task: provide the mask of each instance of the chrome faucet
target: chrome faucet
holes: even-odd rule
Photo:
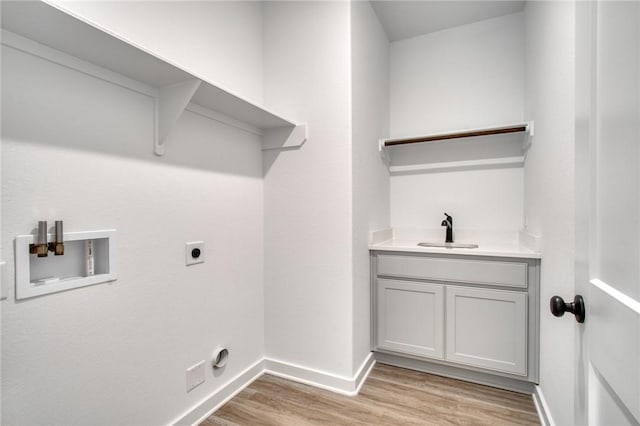
[[[446,233],[445,243],[453,243],[453,220],[452,216],[451,216],[446,213],[444,213],[446,217],[446,219],[442,221],[441,226],[447,226]]]

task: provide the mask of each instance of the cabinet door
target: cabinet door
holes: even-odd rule
[[[527,351],[527,294],[518,292],[482,289],[453,286],[447,288],[446,340],[447,338],[446,360],[489,369],[521,375],[527,375],[526,355]]]
[[[377,279],[377,347],[409,354],[443,359],[443,319],[444,291],[442,285],[395,280]]]

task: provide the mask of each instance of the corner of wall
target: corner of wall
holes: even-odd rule
[[[351,170],[352,192],[351,190],[353,245],[352,251],[353,263],[353,311],[352,368],[355,372],[364,358],[370,355],[370,287],[368,243],[370,232],[389,227],[389,180],[387,168],[382,162],[378,150],[378,140],[388,132],[388,111],[389,107],[388,88],[389,46],[387,37],[370,3],[357,1],[351,3],[350,31],[351,43],[351,106]]]
[[[555,294],[574,294],[575,287],[575,149],[575,4],[571,2],[527,2],[525,9],[526,45],[526,103],[527,119],[535,120],[536,132],[525,163],[525,212],[528,232],[540,236],[542,251],[540,285],[540,300],[545,301]],[[575,360],[573,347],[575,328],[572,324],[559,322],[549,314],[547,303],[540,303],[540,395],[543,390],[547,399],[543,407],[549,420],[553,417],[559,424],[574,424],[574,396],[576,371],[572,368],[560,368],[561,364],[574,366]],[[573,342],[563,351],[554,350],[560,342]]]

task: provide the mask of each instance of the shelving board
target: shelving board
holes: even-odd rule
[[[404,165],[394,166],[389,166],[389,171],[391,175],[402,174],[417,172],[434,171],[447,171],[471,169],[500,166],[505,167],[523,167],[525,160],[524,156],[510,157],[490,159],[483,159],[463,161],[444,162],[432,164]]]
[[[266,132],[272,129],[290,128],[293,135],[293,129],[303,126],[282,117],[186,70],[168,60],[109,31],[46,2],[38,1],[2,1],[2,29],[10,32],[86,62],[144,84],[156,91],[157,104],[165,102],[161,93],[163,89],[175,87],[184,87],[182,95],[168,97],[173,104],[166,107],[172,113],[163,113],[163,106],[157,107],[161,112],[156,111],[156,116],[170,121],[155,125],[160,128],[156,135],[156,153],[162,154],[164,138],[167,133],[189,102],[193,103]],[[287,145],[304,143],[304,140],[289,141]],[[195,80],[201,81],[194,90],[195,84],[185,84]],[[306,128],[304,132],[296,131],[295,135],[306,135]]]
[[[522,167],[526,159],[526,151],[533,135],[534,123],[530,122],[465,130],[402,138],[383,139],[379,141],[379,150],[384,161],[389,167],[390,174],[400,174],[435,171],[472,170],[471,169],[498,167]],[[424,142],[439,142],[443,142],[435,144],[429,143],[422,147],[418,146]],[[494,136],[490,139],[482,139],[478,138]],[[522,137],[516,133],[523,133]]]

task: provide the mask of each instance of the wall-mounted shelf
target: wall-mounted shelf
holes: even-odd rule
[[[423,171],[433,171],[458,170],[478,168],[501,167],[517,167],[523,165],[526,157],[525,153],[531,141],[533,134],[533,121],[525,123],[518,123],[509,125],[472,129],[412,137],[384,139],[379,141],[379,149],[382,157],[392,174],[411,173]],[[510,139],[505,141],[511,146],[503,152],[494,152],[495,157],[486,158],[485,152],[481,152],[482,147],[478,147],[480,138],[489,136],[496,136]],[[459,145],[448,156],[447,160],[429,158],[428,153],[434,153],[436,149],[441,154],[455,144]],[[469,158],[465,155],[462,159],[456,158],[456,152],[476,150],[477,158]],[[436,145],[426,144],[422,149],[415,145],[427,142],[447,142],[451,142]],[[402,156],[401,164],[394,164],[394,158]],[[468,142],[454,142],[454,140],[460,140],[474,138]],[[514,147],[512,140],[522,142]],[[523,133],[524,137],[518,137],[516,133]],[[468,144],[461,149],[463,143]],[[497,150],[496,145],[491,148]],[[411,152],[402,152],[409,149]]]
[[[158,155],[164,155],[166,137],[184,110],[191,103],[223,115],[232,121],[236,120],[256,129],[263,135],[264,149],[289,148],[302,145],[307,139],[306,126],[284,118],[186,70],[115,34],[53,5],[38,1],[2,2],[2,44],[27,52],[90,74],[154,97],[155,101],[155,121],[154,152]]]

